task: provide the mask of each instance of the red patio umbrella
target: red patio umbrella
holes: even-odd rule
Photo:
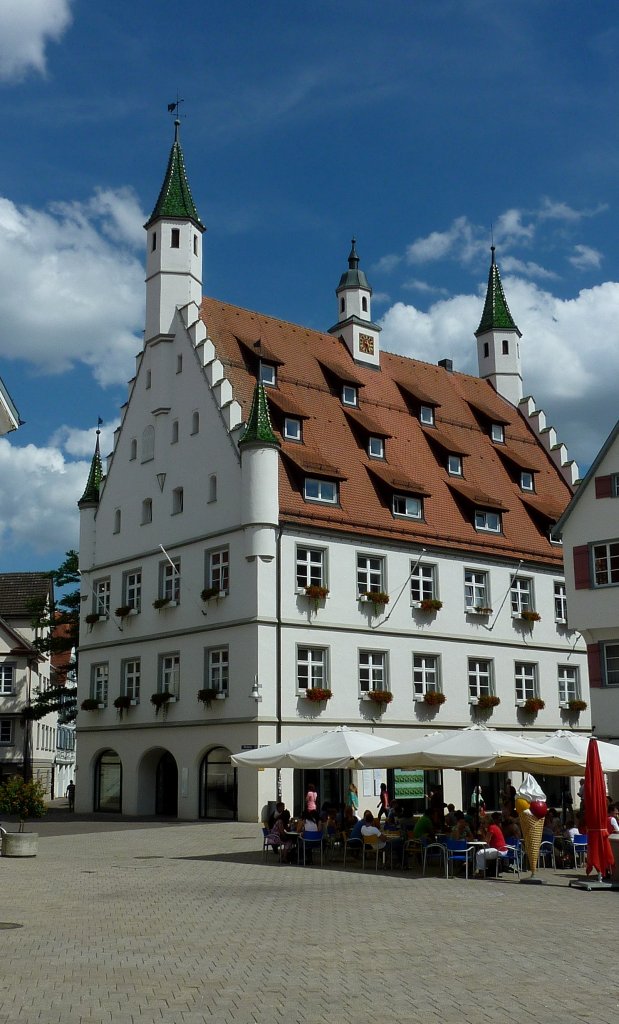
[[[614,859],[608,836],[608,818],[605,782],[600,760],[597,742],[593,737],[589,743],[586,762],[584,796],[586,832],[588,840],[586,873],[597,870],[601,879],[614,864]]]

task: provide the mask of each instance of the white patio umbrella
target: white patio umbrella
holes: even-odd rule
[[[589,743],[591,736],[575,733],[568,730],[558,730],[541,742],[545,749],[549,749],[560,756],[569,757],[577,763],[578,771],[567,772],[563,774],[575,774],[580,773],[584,774]],[[603,771],[607,773],[619,771],[619,746],[610,743],[597,740],[597,744]]]
[[[403,742],[384,750],[364,755],[360,759],[361,767],[404,768],[440,768],[518,771],[540,771],[544,774],[564,775],[579,769],[577,763],[568,756],[548,749],[544,746],[510,734],[480,726],[474,726],[459,730],[447,731],[437,738],[436,734]]]
[[[394,741],[366,732],[351,729],[345,726],[340,726],[335,729],[323,731],[313,736],[307,736],[236,754],[231,757],[232,763],[240,767],[263,768],[267,767],[322,768],[359,768],[358,760],[361,754],[394,745]]]

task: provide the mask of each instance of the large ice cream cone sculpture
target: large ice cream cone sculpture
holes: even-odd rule
[[[523,811],[519,813],[519,820],[528,861],[532,876],[536,872],[543,833],[544,819],[538,819],[529,811]]]

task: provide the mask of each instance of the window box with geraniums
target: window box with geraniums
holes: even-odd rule
[[[364,700],[368,700],[380,705],[387,705],[393,701],[393,695],[390,691],[378,690],[370,690],[364,692],[363,697]]]
[[[426,612],[438,611],[442,608],[443,602],[437,599],[431,598],[426,598],[417,603],[419,610]]]
[[[444,693],[440,691],[427,691],[424,695],[423,700],[426,705],[433,707],[438,707],[445,703],[446,697]]]
[[[536,714],[545,708],[545,702],[539,697],[529,697],[524,702],[522,706],[523,711],[528,714]]]
[[[170,703],[176,703],[177,696],[166,690],[156,692],[151,695],[150,700],[155,709],[155,714],[158,715],[159,711],[163,709],[164,716]]]
[[[213,700],[225,700],[227,696],[227,693],[221,690],[213,688],[203,688],[198,691],[197,696],[198,701],[210,707]]]
[[[108,617],[106,613],[102,613],[93,612],[86,615],[85,620],[86,624],[92,627],[92,626],[100,621],[107,621]]]
[[[466,614],[482,616],[489,616],[492,612],[492,608],[485,606],[467,606],[465,610]]]
[[[575,713],[579,713],[587,710],[588,706],[587,702],[581,699],[570,699],[567,703],[567,707],[570,712]]]
[[[221,599],[226,597],[226,590],[221,590],[217,587],[214,586],[203,589],[201,593],[201,598],[204,602],[214,599]]]
[[[490,694],[483,694],[471,701],[471,703],[475,703],[477,708],[483,710],[491,710],[500,705],[501,702],[498,696]]]
[[[160,610],[168,607],[172,608],[177,606],[177,601],[172,599],[169,597],[161,597],[153,600],[153,606],[156,610]]]
[[[364,591],[359,596],[359,600],[364,603],[372,603],[376,615],[388,604],[390,599],[387,593],[380,591]]]
[[[526,609],[521,611],[517,617],[521,619],[526,622],[532,623],[536,622],[541,621],[541,615],[536,611],[530,609]]]
[[[103,702],[101,702],[94,698],[87,698],[82,701],[81,705],[81,709],[85,711],[93,711],[97,710],[104,709],[105,705]]]
[[[315,611],[318,607],[320,602],[325,600],[329,593],[329,590],[326,586],[311,584],[304,587],[304,591],[305,595],[309,600]]]
[[[126,711],[136,703],[128,695],[120,695],[114,699],[113,704],[117,711],[121,720],[125,711]]]
[[[115,616],[122,619],[127,617],[132,616],[137,614],[137,610],[131,605],[122,605],[117,607],[115,611]]]
[[[302,695],[308,700],[312,702],[318,702],[327,701],[332,698],[332,693],[331,689],[314,687],[315,688],[308,688]]]

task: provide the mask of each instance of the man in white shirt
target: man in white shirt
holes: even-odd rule
[[[361,828],[361,835],[365,837],[374,836],[381,837],[381,841],[379,841],[378,846],[379,850],[383,849],[386,845],[386,841],[382,837],[382,833],[380,829],[375,826],[372,811],[367,810],[364,815],[364,822]]]

